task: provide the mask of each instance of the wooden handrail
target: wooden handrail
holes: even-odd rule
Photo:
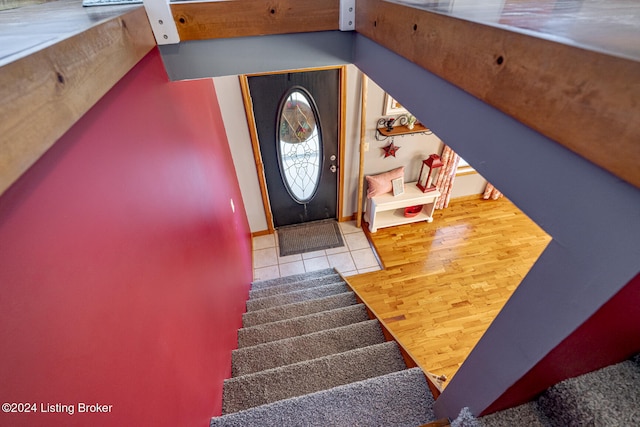
[[[503,26],[487,25],[383,0],[358,0],[356,7],[356,31],[461,88],[640,189],[640,110],[639,59],[543,38],[530,33],[511,31]],[[82,9],[80,0],[59,0],[2,12],[0,19],[16,19],[10,14],[18,12],[24,29],[37,36],[37,26],[31,25],[31,16],[46,16],[49,33],[58,13],[61,26],[60,35],[23,51],[20,60],[9,54],[0,61],[0,118],[0,195],[156,44],[143,7],[135,6],[100,8],[100,21],[91,20],[72,34],[64,27],[69,21],[69,13],[89,15],[93,12]],[[245,0],[241,1],[171,3],[171,9],[182,40],[189,40],[337,30],[339,26],[339,0],[320,2],[313,0]],[[11,36],[0,36],[0,45],[13,46]]]
[[[181,41],[195,40],[308,32],[339,30],[339,0],[330,0],[319,2],[315,0],[244,0],[242,1],[208,2],[197,3],[193,2],[177,2],[170,5]]]
[[[640,83],[640,62],[594,50],[550,40],[497,26],[486,25],[383,0],[358,0],[356,11],[356,31],[361,34],[468,92],[635,186],[640,187]]]
[[[16,180],[141,59],[156,45],[144,8],[140,6],[122,7],[104,11],[96,17],[89,11],[82,10],[80,1],[64,0],[2,12],[0,20],[9,19],[15,14],[28,15],[32,9],[38,20],[46,19],[46,25],[35,25],[31,27],[31,37],[36,41],[40,37],[50,37],[51,28],[60,27],[60,36],[55,41],[31,48],[18,59],[10,60],[21,53],[0,59],[0,191],[0,195]],[[70,34],[69,27],[77,29]]]

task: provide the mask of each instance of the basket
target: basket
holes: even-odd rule
[[[418,206],[414,206],[406,207],[404,210],[404,216],[408,218],[414,217],[416,216],[422,211],[423,205],[416,205]]]

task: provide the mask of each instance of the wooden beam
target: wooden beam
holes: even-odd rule
[[[361,100],[360,113],[361,117],[360,124],[359,160],[358,186],[357,197],[356,227],[360,228],[362,224],[363,202],[364,172],[364,162],[366,142],[366,111],[368,88],[368,80],[367,76],[361,73]]]
[[[241,1],[203,2],[199,3],[181,2],[171,4],[172,12],[182,41],[263,35],[339,30],[339,0],[330,0],[320,2],[316,0],[245,0]]]
[[[540,38],[492,26],[484,25],[381,0],[358,0],[356,10],[356,31],[461,88],[635,186],[640,188],[640,83],[640,63],[632,60]]]
[[[144,8],[137,7],[22,58],[8,63],[0,68],[0,118],[0,195],[43,154],[87,111],[143,57],[154,47],[155,43]]]
[[[275,230],[266,183],[266,178],[264,172],[264,165],[262,160],[254,113],[247,74],[238,76],[242,94],[247,123],[248,124],[256,170],[260,187],[263,206],[269,234],[273,234]]]
[[[338,148],[339,152],[338,157],[338,189],[337,212],[337,219],[339,222],[342,217],[344,202],[344,190],[345,184],[344,179],[346,166],[345,165],[346,132],[347,124],[347,66],[341,66],[340,69],[339,80],[340,78],[339,109]]]

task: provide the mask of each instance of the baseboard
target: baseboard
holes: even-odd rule
[[[483,194],[479,193],[480,194],[476,194],[464,196],[453,198],[450,199],[450,202],[456,202],[460,201],[461,202],[475,200],[482,200]]]
[[[269,230],[263,230],[261,231],[252,232],[251,234],[251,237],[257,237],[272,234]]]

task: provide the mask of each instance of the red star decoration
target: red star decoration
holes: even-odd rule
[[[392,141],[390,144],[385,147],[381,148],[385,151],[385,153],[384,157],[386,158],[390,156],[391,156],[395,157],[396,153],[401,147],[396,147]]]

